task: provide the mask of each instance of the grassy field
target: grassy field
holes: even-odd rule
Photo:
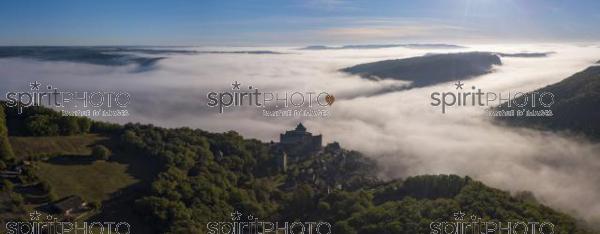
[[[41,180],[47,181],[51,186],[59,199],[69,195],[79,195],[87,201],[100,201],[107,200],[110,195],[121,189],[140,181],[130,174],[128,163],[112,161],[97,160],[89,156],[93,145],[98,144],[106,144],[110,141],[108,137],[92,134],[85,135],[40,137],[10,137],[10,141],[17,157],[24,159],[31,156],[44,156],[53,155],[46,161],[40,161],[36,162],[37,167],[35,172]]]
[[[127,173],[128,165],[114,162],[100,161],[91,161],[93,162],[79,164],[77,163],[61,164],[42,162],[38,163],[39,168],[36,173],[43,180],[47,181],[51,186],[58,197],[61,198],[70,195],[78,195],[87,201],[100,201],[107,200],[111,194],[116,192],[139,181]]]
[[[46,155],[89,155],[91,152],[91,146],[97,142],[107,140],[107,138],[93,134],[85,134],[87,135],[63,136],[41,137],[9,137],[12,146],[16,156],[19,158],[24,159],[31,156]]]
[[[117,145],[118,140],[114,137],[89,134],[88,135],[45,137],[10,137],[10,141],[18,158],[22,159],[35,158],[33,165],[33,173],[37,175],[40,181],[46,181],[58,199],[71,195],[78,195],[88,202],[97,201],[102,201],[102,209],[82,219],[90,221],[126,221],[136,228],[136,233],[147,233],[152,230],[146,230],[144,221],[139,215],[135,214],[132,205],[134,201],[144,195],[154,178],[162,168],[162,163],[149,157],[120,151]],[[92,147],[98,143],[107,146],[113,153],[109,161],[104,161],[90,156]],[[40,209],[44,204],[34,203],[24,206],[29,210]],[[25,193],[21,195],[32,195]]]

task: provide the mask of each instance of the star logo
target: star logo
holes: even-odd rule
[[[32,90],[38,90],[40,89],[41,83],[40,83],[37,81],[30,83],[31,89]]]
[[[31,218],[31,220],[39,220],[41,215],[42,214],[37,211],[33,211],[35,212],[32,212],[29,214]]]
[[[463,220],[465,215],[467,215],[461,211],[458,212],[454,213],[453,215],[455,220]]]
[[[231,215],[233,221],[241,220],[242,213],[240,213],[240,212],[236,210],[235,212],[230,214],[230,217]]]
[[[459,82],[458,80],[456,84],[455,82],[456,89],[458,90],[459,89],[463,89],[464,82],[463,84],[459,79]]]
[[[232,83],[233,88],[231,89],[233,90],[238,89],[236,90],[240,90],[240,86],[241,84],[237,82],[239,81],[234,81],[236,82]]]

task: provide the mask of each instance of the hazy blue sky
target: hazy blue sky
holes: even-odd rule
[[[342,0],[266,0],[214,1],[154,0],[134,1],[112,0],[60,0],[42,1],[17,0],[0,2],[0,45],[113,45],[117,44],[142,45],[276,45],[396,42],[483,42],[564,41],[600,41],[600,0],[418,0],[413,1],[391,0],[346,1]]]

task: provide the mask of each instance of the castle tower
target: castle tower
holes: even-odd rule
[[[295,131],[300,132],[306,132],[306,127],[303,127],[305,126],[301,123],[299,123],[296,128]]]

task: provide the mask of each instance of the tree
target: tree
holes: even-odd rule
[[[0,161],[6,161],[11,159],[14,158],[14,154],[12,150],[12,148],[8,139],[8,130],[6,125],[6,121],[5,117],[4,108],[1,104],[0,107]]]
[[[57,201],[58,199],[58,195],[57,197],[56,193],[52,190],[48,192],[47,197],[49,201]]]
[[[97,145],[93,147],[92,152],[92,156],[95,158],[99,159],[108,160],[111,154],[111,151],[106,147],[102,145]]]
[[[52,121],[50,116],[46,115],[33,115],[25,119],[25,127],[27,135],[36,136],[54,136],[59,135],[59,128],[57,124]]]
[[[88,118],[83,117],[79,118],[78,119],[79,129],[81,133],[89,133],[92,125],[92,121]]]
[[[93,201],[89,203],[89,207],[92,209],[96,210],[100,208],[101,206],[101,202],[97,201]]]
[[[11,192],[13,191],[14,185],[13,183],[8,180],[4,179],[3,179],[1,180],[0,181],[0,191]]]
[[[45,192],[47,193],[51,192],[52,188],[50,184],[49,183],[45,181],[41,181],[39,184],[40,188]]]
[[[60,130],[62,135],[72,135],[79,134],[81,131],[79,123],[77,118],[75,117],[68,116],[64,117],[61,117],[58,122],[59,122]]]

